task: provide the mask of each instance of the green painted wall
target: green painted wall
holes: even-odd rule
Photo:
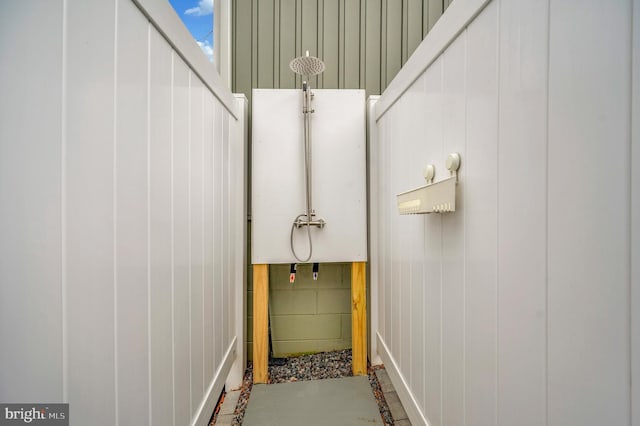
[[[295,88],[301,86],[301,79],[288,69],[290,60],[308,50],[310,54],[323,59],[326,65],[325,72],[311,80],[313,88],[358,88],[366,90],[367,96],[381,94],[448,6],[452,0],[234,0],[232,14],[232,90],[236,93],[244,93],[251,103],[251,88]],[[301,264],[295,286],[290,286],[288,280],[288,265],[271,265],[270,313],[274,355],[281,356],[293,353],[348,348],[351,340],[350,303],[350,266],[345,264],[321,265],[319,282],[312,281],[310,267]],[[252,291],[249,283],[248,325],[247,329],[250,358],[252,353],[251,303]]]

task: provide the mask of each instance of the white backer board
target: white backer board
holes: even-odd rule
[[[311,116],[312,140],[312,205],[318,217],[328,222],[323,229],[312,227],[313,256],[308,262],[350,262],[367,260],[365,94],[365,90],[345,90],[313,89],[314,97],[311,107],[316,111]],[[305,213],[305,183],[302,96],[302,89],[253,89],[252,119],[252,264],[297,263],[290,249],[290,236],[292,224],[297,215]],[[304,227],[294,231],[294,242],[298,256],[303,259],[308,255],[307,231]]]

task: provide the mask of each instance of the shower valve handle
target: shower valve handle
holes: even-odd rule
[[[294,226],[299,229],[300,228],[304,226],[313,226],[318,227],[322,230],[326,224],[326,222],[322,219],[307,221],[299,217],[294,222]]]

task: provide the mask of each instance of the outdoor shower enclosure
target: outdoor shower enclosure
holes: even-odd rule
[[[366,370],[365,263],[367,256],[365,90],[316,90],[310,107],[316,112],[310,114],[310,136],[305,138],[305,125],[303,121],[303,90],[264,90],[254,89],[252,95],[253,100],[252,173],[252,262],[254,266],[253,319],[253,351],[256,383],[267,381],[266,369],[268,346],[268,265],[298,263],[298,258],[312,262],[353,262],[351,286],[352,346],[354,357],[354,374],[364,374]],[[323,226],[312,226],[308,223],[296,224],[310,203],[316,212],[315,221],[323,220]],[[305,153],[305,145],[312,140],[310,150]],[[307,177],[312,185],[307,186]]]
[[[637,425],[640,418],[640,162],[640,0],[598,1],[455,0],[370,112],[369,138],[371,323],[373,364],[379,354],[413,425],[481,424],[558,426],[590,424]],[[211,410],[224,385],[238,386],[243,373],[244,264],[244,104],[226,89],[166,2],[151,0],[41,0],[35,8],[32,2],[0,2],[0,52],[6,66],[0,74],[0,337],[0,401],[5,402],[69,402],[72,424],[208,424]],[[446,171],[444,160],[454,151],[462,157],[455,214],[400,216],[395,194],[423,183],[422,169],[433,162],[438,182]],[[292,220],[305,209],[301,173],[297,205],[283,216],[282,247],[287,254]],[[327,223],[322,233],[342,223],[317,198],[326,180],[314,177],[314,207]],[[303,126],[299,104],[290,123],[269,125],[283,137],[289,125]],[[314,129],[321,132],[322,91],[316,90]],[[323,141],[315,136],[313,159],[319,164]],[[273,173],[302,166],[302,155]],[[372,2],[364,2],[368,34]],[[239,47],[249,32],[236,32]],[[254,204],[254,226],[260,221]]]

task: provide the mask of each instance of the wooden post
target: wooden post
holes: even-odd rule
[[[354,376],[367,374],[367,342],[366,337],[367,333],[366,316],[366,262],[352,262],[351,283],[352,307],[352,367]],[[254,359],[255,357],[255,348],[254,350]]]
[[[258,264],[253,266],[253,365],[254,383],[268,383],[268,311],[269,285],[268,264]]]

